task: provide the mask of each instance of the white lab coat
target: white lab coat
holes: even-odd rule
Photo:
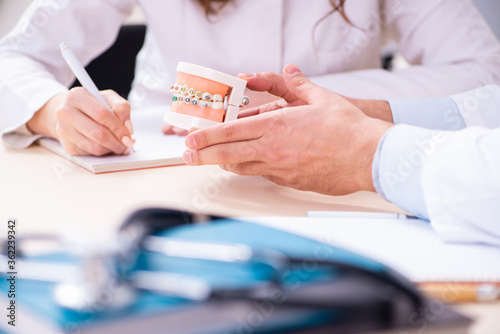
[[[131,104],[137,108],[170,103],[169,87],[175,82],[177,61],[191,62],[235,75],[239,72],[281,71],[286,63],[297,63],[305,74],[321,85],[347,95],[371,98],[399,98],[443,96],[465,91],[500,79],[500,45],[470,0],[347,0],[347,14],[354,25],[349,25],[337,14],[330,16],[314,27],[331,8],[328,0],[243,0],[228,8],[212,23],[208,23],[202,10],[194,1],[176,0],[160,1],[138,0],[41,0],[33,3],[13,32],[0,42],[0,129],[2,133],[12,132],[24,124],[54,95],[65,92],[74,77],[59,54],[58,45],[64,41],[70,45],[85,65],[112,44],[119,28],[136,5],[141,6],[146,16],[148,27],[146,42],[137,60],[136,77],[130,97]],[[400,53],[414,66],[392,73],[380,69],[381,46],[390,38],[397,39]]]
[[[467,128],[457,131],[447,131],[441,132],[403,124],[397,125],[386,133],[379,144],[373,164],[373,178],[376,189],[383,197],[404,209],[423,218],[427,218],[444,241],[466,243],[484,243],[500,246],[500,87],[491,85],[454,96],[447,101],[435,99],[424,104],[419,100],[408,100],[403,103],[391,104],[392,108],[407,109],[413,105],[435,110],[442,109],[442,115],[451,110],[450,105],[454,103]]]
[[[492,129],[474,127],[462,131],[446,133],[445,142],[441,145],[437,145],[436,150],[424,166],[422,172],[422,184],[429,217],[434,228],[445,240],[450,242],[485,243],[500,246],[500,128]]]

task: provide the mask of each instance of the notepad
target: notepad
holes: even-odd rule
[[[186,137],[173,135],[165,135],[161,132],[162,118],[165,111],[169,106],[132,111],[131,118],[134,128],[134,136],[137,142],[134,147],[135,152],[128,155],[109,155],[101,157],[91,156],[72,156],[63,149],[59,142],[53,139],[45,138],[39,141],[40,145],[49,150],[77,164],[94,173],[103,173],[145,168],[157,167],[182,164],[182,154],[186,148],[184,142]]]
[[[381,219],[366,219],[346,218],[342,219],[322,218],[290,217],[271,217],[259,218],[253,217],[247,220],[301,235],[350,250],[366,256],[385,264],[401,273],[416,283],[425,282],[500,282],[500,248],[484,245],[451,244],[442,242],[429,223],[421,220]]]

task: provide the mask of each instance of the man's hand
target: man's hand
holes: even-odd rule
[[[185,142],[189,149],[184,154],[184,161],[191,165],[217,164],[229,171],[242,175],[261,175],[276,183],[302,190],[308,190],[333,195],[340,195],[362,190],[374,190],[371,174],[373,158],[379,141],[392,124],[367,117],[361,110],[341,96],[311,83],[295,65],[286,65],[283,75],[286,92],[280,87],[280,96],[284,97],[287,107],[267,110],[263,109],[258,110],[257,115],[199,130],[188,135]],[[277,87],[267,87],[271,91]]]
[[[130,104],[116,93],[110,90],[101,92],[112,109],[112,113],[85,89],[80,87],[72,89],[68,93],[55,96],[41,109],[35,115],[27,124],[29,129],[33,132],[43,134],[59,140],[64,149],[72,155],[92,155],[101,156],[109,153],[122,154],[129,154],[133,143],[131,137],[133,133],[132,124],[130,120]]]
[[[271,111],[294,106],[304,105],[304,102],[298,98],[290,91],[285,83],[283,76],[272,72],[266,72],[255,74],[239,74],[238,77],[247,80],[247,87],[251,90],[260,92],[265,91],[282,99],[275,101],[256,107],[247,109],[239,113],[239,118],[243,118],[260,114]],[[392,111],[388,102],[380,100],[371,100],[357,99],[345,96],[341,96],[365,113],[368,117],[376,118],[393,123]]]
[[[252,74],[239,74],[238,77],[247,81],[247,88],[253,91],[262,92],[266,92],[282,99],[280,99],[251,108],[247,108],[239,113],[238,118],[243,118],[257,115],[272,111],[278,110],[283,108],[303,105],[306,104],[291,92],[286,85],[282,75],[272,72],[262,72],[264,73]]]

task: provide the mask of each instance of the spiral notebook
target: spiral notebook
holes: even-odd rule
[[[128,155],[109,155],[101,157],[91,156],[72,156],[63,149],[59,142],[53,139],[46,138],[39,140],[39,144],[43,147],[69,160],[94,173],[101,173],[112,172],[136,169],[148,168],[182,164],[182,154],[186,148],[184,143],[185,137],[173,135],[165,135],[161,132],[162,118],[164,113],[169,107],[162,107],[132,111],[131,117],[134,127],[134,135],[136,142],[134,149],[136,151]]]

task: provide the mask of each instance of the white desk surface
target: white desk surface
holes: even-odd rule
[[[102,174],[94,174],[38,146],[19,151],[7,149],[0,142],[0,182],[2,190],[1,201],[3,218],[12,217],[19,219],[20,229],[32,232],[59,232],[70,229],[79,232],[112,233],[129,213],[136,209],[155,206],[175,208],[212,214],[242,216],[304,216],[308,210],[378,211],[401,212],[397,207],[387,202],[375,193],[359,193],[347,196],[335,197],[294,190],[276,185],[260,177],[241,177],[222,170],[217,166],[190,167],[186,166],[175,166]]]
[[[191,167],[177,166],[95,175],[37,146],[21,151],[7,149],[0,141],[0,219],[5,222],[10,218],[18,219],[18,234],[29,233],[75,233],[106,234],[113,233],[125,217],[136,209],[148,207],[165,207],[228,216],[304,216],[308,210],[370,211],[401,212],[398,208],[373,193],[365,192],[336,197],[298,191],[276,185],[260,177],[242,177],[225,172],[217,166]],[[454,308],[477,320],[470,332],[475,334],[500,332],[500,302],[492,303],[455,305]]]

